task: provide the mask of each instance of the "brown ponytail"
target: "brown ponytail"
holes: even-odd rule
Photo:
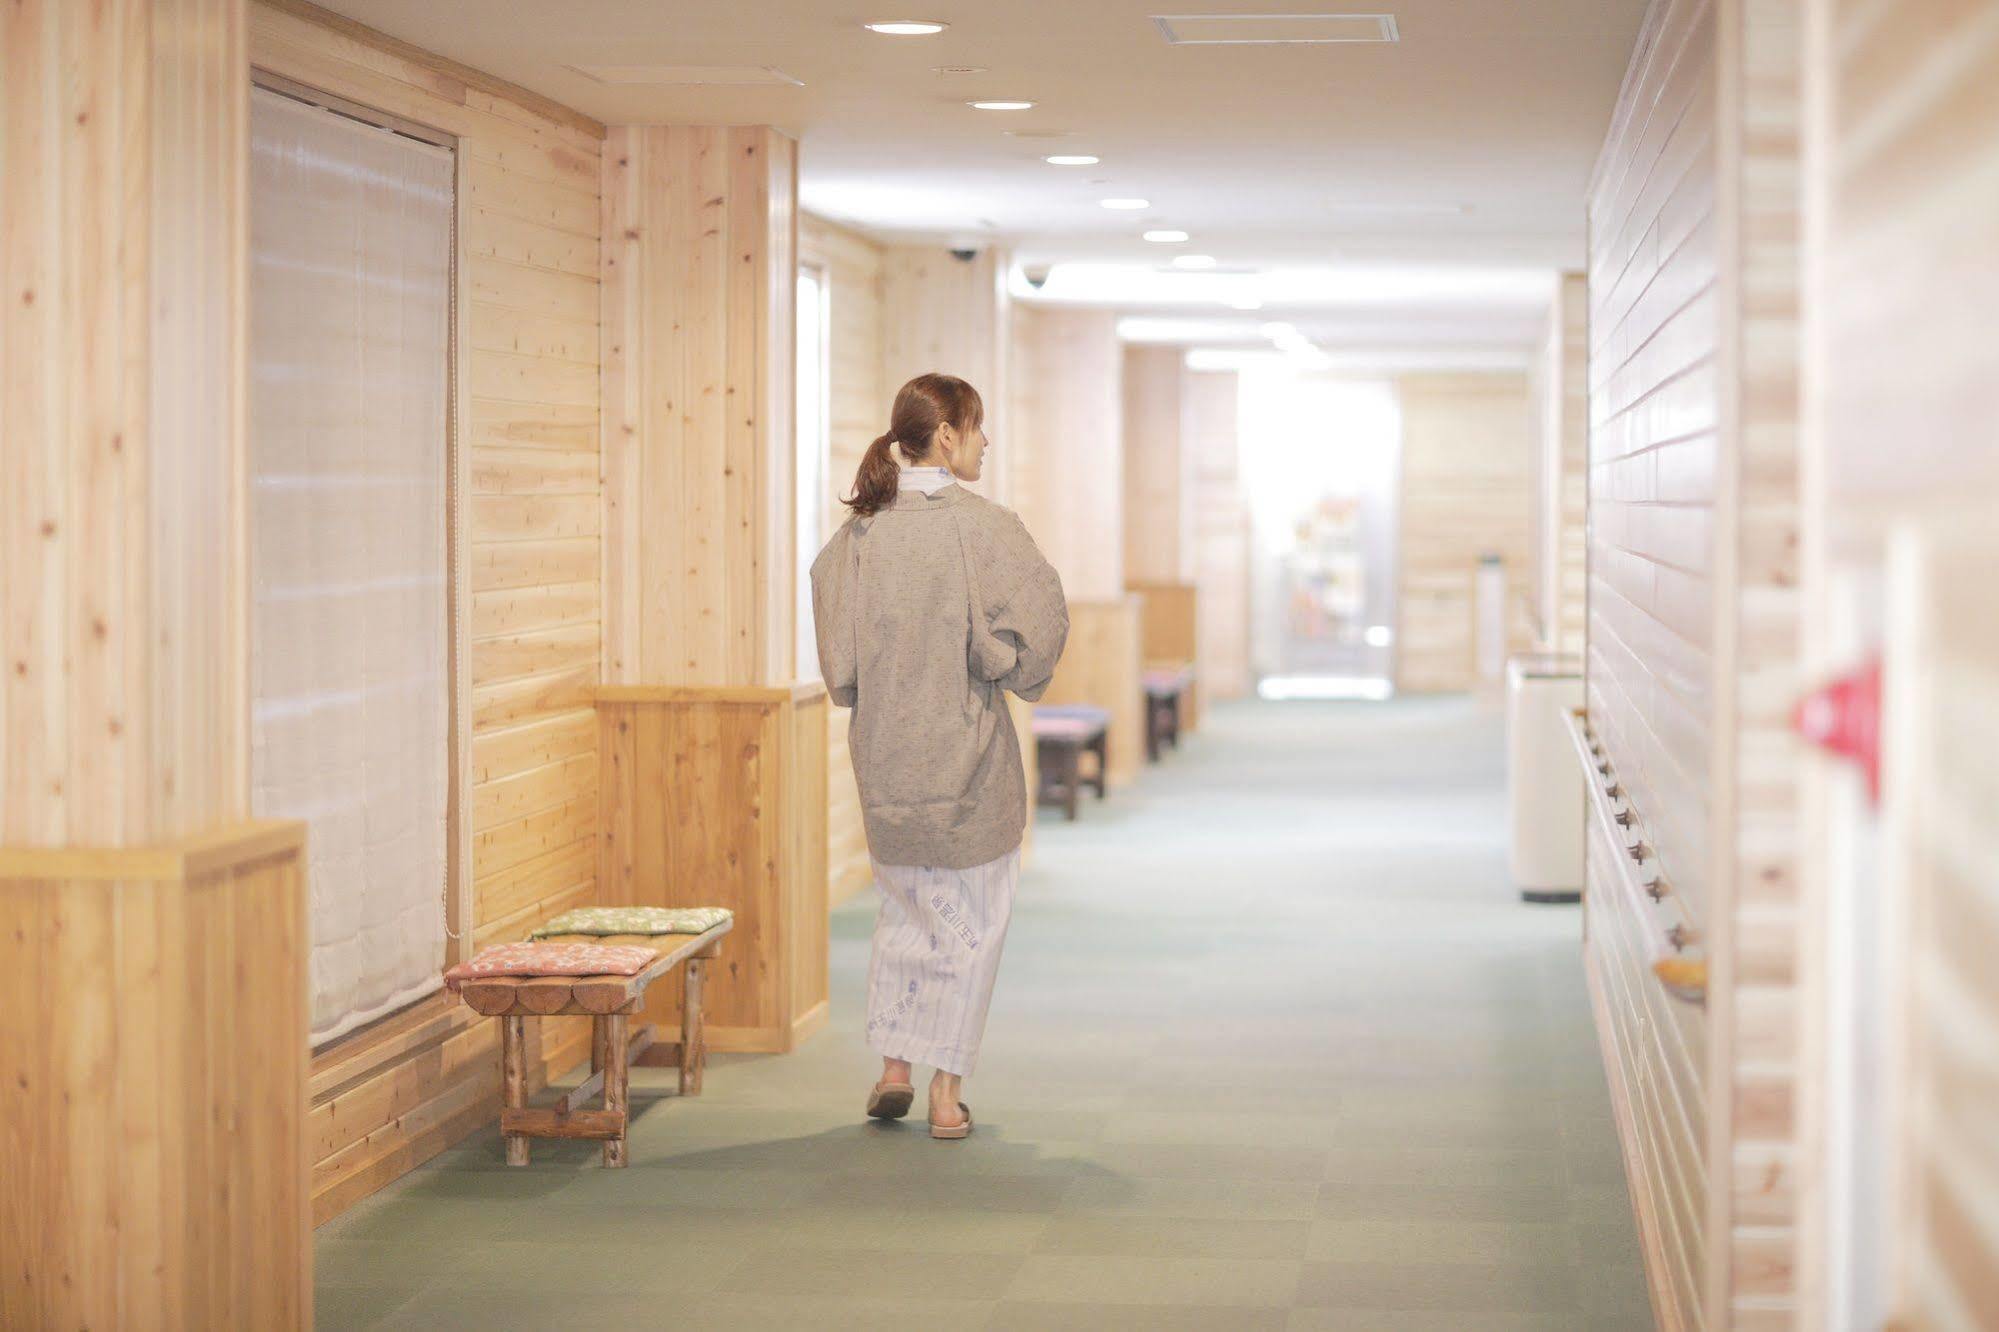
[[[975,389],[961,378],[932,372],[912,378],[898,391],[892,407],[890,428],[868,447],[857,470],[852,497],[840,501],[864,517],[894,505],[899,483],[899,467],[890,449],[899,444],[905,458],[913,463],[928,453],[939,428],[947,422],[963,434],[976,429],[983,423],[983,402]]]

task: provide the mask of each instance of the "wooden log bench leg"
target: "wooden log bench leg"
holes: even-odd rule
[[[503,1107],[517,1111],[525,1108],[526,1092],[525,1019],[518,1015],[501,1017],[503,1054]],[[504,1134],[506,1161],[509,1166],[525,1166],[529,1164],[529,1135],[517,1131]]]
[[[1095,790],[1099,800],[1107,797],[1107,777],[1108,769],[1107,746],[1107,731],[1099,733],[1092,741],[1090,747],[1097,760],[1094,781]]]
[[[681,1019],[682,1026],[679,1056],[679,1091],[684,1097],[701,1094],[705,1064],[705,1028],[702,1006],[705,960],[697,957],[688,959],[683,965],[683,999]]]
[[[600,1018],[604,1031],[605,1062],[604,1075],[604,1112],[616,1117],[617,1137],[605,1140],[602,1161],[606,1167],[621,1168],[628,1164],[629,1096],[629,1049],[627,1041],[628,1017],[617,1012]]]

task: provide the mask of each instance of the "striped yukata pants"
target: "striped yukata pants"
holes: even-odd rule
[[[869,1046],[882,1055],[964,1076],[974,1071],[1020,872],[1021,850],[1017,847],[1006,855],[970,869],[894,866],[872,861],[880,903],[869,964],[866,1033]]]

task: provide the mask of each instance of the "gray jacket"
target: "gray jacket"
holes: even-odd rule
[[[928,495],[906,488],[889,509],[847,520],[817,556],[810,573],[820,666],[833,703],[854,709],[848,738],[871,852],[883,864],[966,869],[1001,857],[1020,843],[1028,813],[1020,746],[1002,690],[1032,701],[1046,689],[1066,640],[1070,622],[1060,580],[1014,513],[952,483]]]

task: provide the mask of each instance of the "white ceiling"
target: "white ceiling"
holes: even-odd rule
[[[1041,297],[1220,318],[1239,330],[1246,316],[1217,307],[1215,288],[1156,271],[1175,251],[1209,253],[1236,273],[1224,287],[1265,299],[1263,318],[1283,318],[1327,345],[1359,347],[1376,341],[1523,349],[1539,317],[1544,273],[1583,262],[1583,193],[1644,8],[1644,0],[1376,0],[1349,6],[1294,0],[879,0],[332,0],[331,8],[397,37],[513,81],[607,122],[771,123],[799,137],[804,206],[885,238],[1008,243],[1023,264],[1059,266]],[[1392,12],[1399,43],[1274,46],[1171,46],[1152,14],[1303,13]],[[598,82],[570,66],[772,66],[800,82],[773,86],[661,86]],[[863,29],[865,20],[927,17],[952,25],[936,37],[886,37]],[[999,97],[1036,100],[1031,112],[980,112],[964,102]],[[1186,246],[1152,245],[1137,238],[1147,225],[1190,231]],[[1057,168],[1040,160],[1048,152],[1097,153],[1100,166]],[[1148,198],[1144,212],[1110,212],[1097,201],[1114,195]],[[1113,295],[1061,269],[1088,260]],[[1011,138],[1002,130],[1065,131],[1060,139]],[[940,65],[987,66],[984,74],[938,75]]]

